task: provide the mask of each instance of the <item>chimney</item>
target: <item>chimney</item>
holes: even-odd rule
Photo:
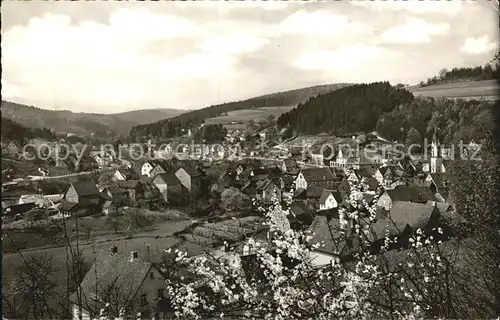
[[[112,246],[110,250],[110,254],[113,255],[117,254],[118,250],[118,247],[116,246]]]
[[[130,254],[130,261],[132,262],[137,259],[138,259],[138,252],[136,251],[131,251]]]

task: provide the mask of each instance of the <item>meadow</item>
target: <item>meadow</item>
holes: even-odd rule
[[[276,119],[282,114],[287,112],[291,110],[295,106],[277,106],[275,107],[265,107],[250,109],[239,110],[228,112],[227,115],[206,119],[206,124],[220,124],[227,125],[233,122],[241,122],[248,123],[249,120],[253,120],[255,122],[263,121],[267,120],[269,116],[273,115]]]
[[[481,99],[482,98],[486,100],[496,100],[500,96],[499,91],[499,87],[496,80],[485,80],[479,81],[462,82],[439,84],[422,87],[414,86],[408,89],[416,96],[425,96],[437,98],[443,97],[446,98]]]

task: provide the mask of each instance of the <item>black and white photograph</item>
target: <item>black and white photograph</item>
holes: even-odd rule
[[[498,319],[500,315],[500,104],[500,13],[498,0],[396,0],[284,1],[276,0],[116,1],[6,1],[1,2],[1,83],[2,319],[104,320],[229,319],[296,320],[365,319]]]

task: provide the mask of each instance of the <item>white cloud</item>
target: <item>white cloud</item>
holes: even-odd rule
[[[358,45],[345,46],[333,51],[319,51],[302,54],[294,61],[294,66],[300,69],[311,70],[343,70],[356,67],[365,62],[377,59],[386,58],[393,58],[397,55],[395,52],[379,47],[361,44],[356,44]]]
[[[321,10],[310,13],[304,10],[299,10],[285,18],[277,27],[276,30],[280,32],[305,35],[320,36],[326,36],[340,33],[344,31],[355,31],[359,30],[361,26],[357,24],[351,23],[348,16],[335,14],[329,12],[325,10]]]
[[[259,49],[271,41],[267,39],[260,37],[249,36],[233,35],[229,35],[227,36],[219,36],[208,38],[202,41],[198,46],[199,49],[205,52],[216,54],[231,55],[254,51]]]
[[[431,42],[431,36],[445,34],[450,30],[450,26],[446,23],[429,23],[425,20],[413,18],[409,20],[406,24],[394,27],[383,32],[380,37],[383,42],[396,43],[410,43],[414,44],[423,43]]]
[[[391,1],[369,1],[352,1],[351,3],[357,6],[361,6],[371,10],[382,11],[406,11],[412,14],[421,15],[433,13],[442,14],[453,16],[459,13],[463,6],[462,1],[427,0],[423,1],[419,0]]]
[[[469,54],[475,55],[485,53],[490,51],[498,47],[498,44],[496,44],[490,40],[488,36],[483,36],[481,37],[475,37],[477,38],[471,37],[466,39],[463,45],[460,50],[462,52]]]

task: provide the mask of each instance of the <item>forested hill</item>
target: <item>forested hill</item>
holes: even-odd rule
[[[7,118],[2,117],[1,122],[1,128],[2,126],[1,134],[2,142],[14,141],[18,143],[22,144],[26,142],[32,138],[40,138],[46,140],[54,140],[56,137],[55,133],[49,129],[45,128],[29,128],[24,126],[19,123]]]
[[[134,138],[139,138],[147,136],[160,137],[172,137],[181,134],[183,129],[200,124],[206,119],[216,117],[231,111],[265,107],[288,106],[293,106],[306,101],[311,97],[333,91],[351,85],[349,84],[342,83],[338,84],[321,85],[287,91],[265,95],[241,101],[227,103],[215,105],[185,113],[172,118],[159,121],[150,124],[134,126],[129,134]]]
[[[182,113],[182,110],[172,109],[157,109],[137,110],[128,112],[113,114],[103,114],[81,113],[72,112],[68,110],[49,110],[2,100],[1,104],[2,118],[7,118],[23,124],[26,128],[32,128],[43,127],[50,128],[59,133],[71,133],[82,136],[86,136],[93,135],[97,137],[109,138],[115,135],[127,135],[133,126],[139,124],[148,123],[157,119],[170,117]]]
[[[383,113],[389,112],[395,107],[410,101],[414,98],[412,93],[402,88],[397,88],[393,87],[387,82],[377,82],[369,84],[358,84],[346,87],[329,93],[318,95],[299,105],[289,112],[282,115],[278,118],[278,126],[281,128],[288,126],[297,132],[310,134],[327,132],[334,133],[367,132],[375,130],[379,116]]]

